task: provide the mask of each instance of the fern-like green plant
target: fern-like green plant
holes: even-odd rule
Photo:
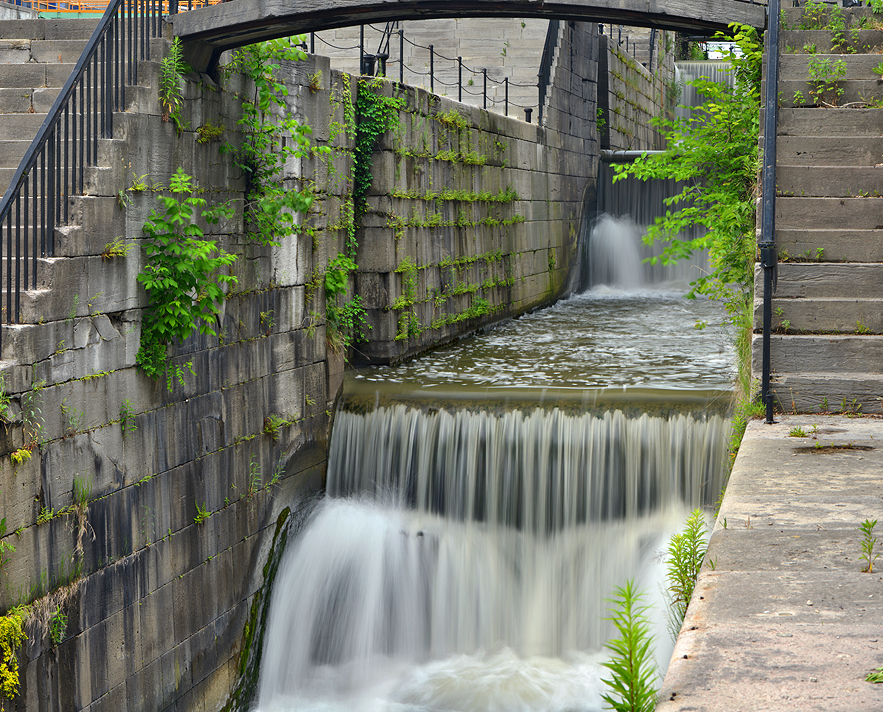
[[[631,579],[624,586],[615,588],[614,598],[608,601],[614,605],[608,609],[612,615],[606,619],[612,621],[620,636],[609,641],[605,645],[612,653],[611,659],[601,664],[611,671],[611,678],[602,680],[612,694],[603,694],[602,698],[617,712],[652,712],[656,705],[657,693],[655,685],[657,674],[652,648],[653,639],[646,613],[648,606],[643,605],[643,595],[635,589]]]
[[[184,74],[190,71],[190,67],[183,61],[183,51],[180,38],[175,37],[170,44],[169,53],[162,61],[160,67],[160,78],[159,95],[162,112],[162,119],[165,123],[170,120],[175,124],[176,130],[179,135],[187,127],[180,113],[183,106],[183,95],[181,84]]]
[[[702,509],[696,509],[689,516],[683,531],[671,537],[668,548],[667,577],[669,600],[670,628],[675,638],[684,620],[687,608],[693,592],[699,571],[707,550],[705,536],[707,529]]]

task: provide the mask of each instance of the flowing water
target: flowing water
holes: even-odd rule
[[[603,709],[605,644],[613,632],[604,617],[615,587],[632,578],[651,604],[658,667],[664,672],[672,648],[662,591],[663,552],[669,536],[680,528],[690,508],[715,502],[726,467],[727,393],[732,381],[732,357],[719,304],[683,298],[689,279],[705,266],[702,259],[677,270],[649,270],[640,262],[647,253],[633,220],[602,217],[592,227],[586,291],[549,308],[508,322],[406,364],[348,374],[343,406],[336,412],[329,452],[327,496],[302,515],[308,519],[285,553],[274,586],[257,698],[260,711],[371,712],[587,712]]]

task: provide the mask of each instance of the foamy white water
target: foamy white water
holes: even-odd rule
[[[278,573],[268,627],[259,688],[259,709],[263,712],[298,710],[320,711],[455,710],[466,712],[575,712],[601,709],[603,644],[612,632],[603,618],[613,587],[631,578],[657,600],[662,547],[686,516],[683,507],[672,506],[637,519],[583,524],[547,536],[474,521],[458,522],[370,500],[328,498],[317,506],[306,528],[287,553]],[[658,661],[666,666],[671,649],[662,605],[654,606]]]

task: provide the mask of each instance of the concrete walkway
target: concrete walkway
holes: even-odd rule
[[[865,682],[866,674],[883,665],[883,555],[871,574],[862,572],[860,523],[878,518],[878,547],[883,554],[883,420],[837,416],[778,416],[775,424],[769,426],[760,421],[749,423],[709,545],[709,554],[700,577],[663,686],[657,712],[692,711],[802,712],[812,710],[854,712],[883,710],[883,685]],[[788,436],[795,426],[807,432],[806,439]]]

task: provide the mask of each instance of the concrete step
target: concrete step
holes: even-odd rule
[[[76,63],[55,63],[0,64],[0,87],[9,88],[31,88],[48,87],[61,88],[70,76]]]
[[[883,196],[883,163],[877,164],[877,167],[832,165],[783,165],[779,162],[776,169],[777,195],[788,197],[878,197]]]
[[[806,80],[809,76],[809,63],[826,62],[833,65],[841,61],[846,69],[845,76],[841,77],[843,81],[880,79],[881,73],[875,72],[874,68],[881,64],[881,56],[877,54],[818,54],[814,55],[802,54],[782,54],[780,58],[780,68],[779,81]]]
[[[787,335],[772,334],[770,343],[771,373],[771,385],[781,409],[786,412],[837,412],[861,408],[858,412],[880,414],[883,394],[883,335]],[[762,361],[762,336],[755,333],[752,344],[754,373],[760,373]]]
[[[775,295],[775,299],[798,299],[829,298],[850,300],[883,298],[883,263],[780,262],[778,266],[778,280]],[[755,299],[762,297],[763,282],[758,271],[762,268],[757,267],[755,286]]]
[[[820,97],[822,103],[842,107],[852,104],[859,104],[863,105],[869,102],[883,101],[883,84],[874,78],[870,80],[846,80],[838,82],[838,87],[843,90],[841,95],[837,96],[833,93],[829,92]],[[794,80],[779,81],[779,89],[782,107],[814,105],[819,104],[814,98],[810,92],[813,88],[808,81]],[[800,96],[795,101],[795,92],[800,92]]]
[[[802,333],[883,334],[883,298],[869,299],[847,299],[825,298],[801,299],[783,299],[777,293],[773,300],[773,312],[772,328],[777,331],[792,333]],[[754,311],[755,323],[762,323],[762,301],[755,300]]]
[[[827,108],[791,108],[781,107],[778,112],[777,136],[843,136],[850,137],[854,136],[877,137],[883,133],[883,108],[876,109],[870,108],[831,109]],[[762,131],[764,122],[764,111],[761,110],[760,126]]]
[[[830,5],[835,3],[829,3],[819,15],[814,14],[809,17],[806,12],[805,4],[799,7],[782,7],[782,23],[781,28],[782,32],[797,30],[801,27],[809,27],[818,26],[812,19],[819,18],[823,26],[828,22],[830,15]],[[841,8],[840,10],[847,27],[857,27],[874,19],[874,15],[869,7]]]
[[[780,252],[784,251],[793,257],[803,257],[814,259],[819,249],[823,250],[823,258],[827,261],[878,262],[883,254],[883,230],[860,230],[831,228],[833,229],[777,229],[775,239],[777,248]]]
[[[879,378],[883,377],[883,335],[782,335],[774,334],[771,338],[771,361],[775,372],[780,374],[797,372],[808,373],[862,373],[872,375]],[[756,360],[762,346],[761,334],[756,333],[753,337],[753,347]]]
[[[48,113],[60,91],[61,86],[49,88],[0,88],[0,114],[9,113]]]
[[[782,136],[777,138],[776,152],[777,156],[777,164],[796,166],[861,166],[872,167],[883,162],[883,137],[868,137]]]
[[[12,113],[8,114],[0,114],[0,135],[5,140],[28,140],[33,139],[46,117],[46,113]]]
[[[792,413],[851,413],[880,415],[883,410],[881,406],[881,394],[883,394],[883,376],[858,372],[826,372],[775,373],[771,378],[771,388],[780,411]]]
[[[845,226],[852,230],[874,230],[883,229],[883,198],[827,198],[783,197],[776,200],[776,224],[778,229],[834,229]]]
[[[816,53],[825,54],[833,54],[843,52],[844,48],[839,46],[835,48],[832,43],[831,31],[827,30],[791,30],[780,33],[780,49],[783,55],[790,49],[794,52],[799,52],[804,48],[814,48]],[[861,29],[854,39],[851,32],[846,34],[846,49],[859,53],[870,53],[879,52],[883,45],[883,30],[867,30]]]
[[[64,39],[52,40],[28,40],[22,39],[6,40],[0,39],[0,64],[22,64],[39,62],[54,63],[76,63],[87,43],[87,40]]]
[[[0,20],[0,39],[63,40],[88,40],[98,23],[98,18],[41,18],[29,20]]]

